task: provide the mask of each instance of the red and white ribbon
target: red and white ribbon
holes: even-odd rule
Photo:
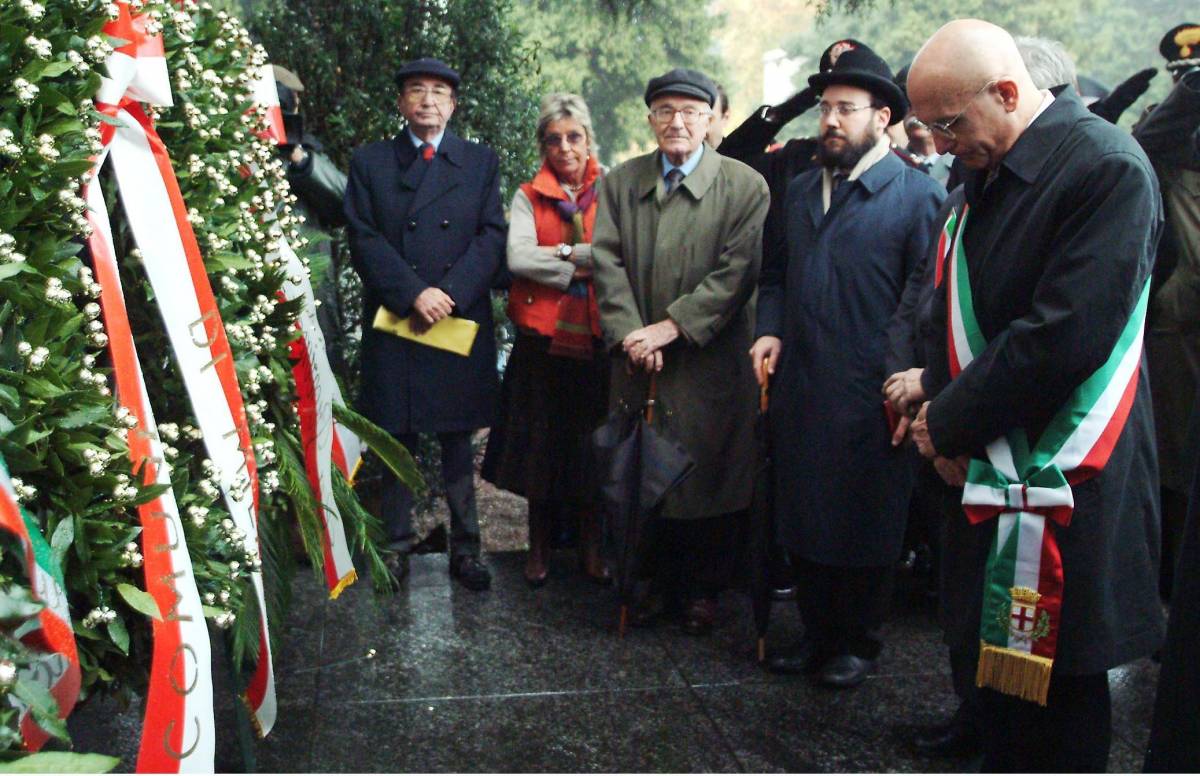
[[[308,478],[320,507],[324,531],[324,571],[331,598],[335,598],[357,578],[345,536],[345,528],[334,498],[331,467],[335,464],[335,444],[343,455],[340,468],[348,478],[344,450],[362,448],[357,438],[346,429],[334,423],[333,405],[343,403],[340,390],[328,361],[323,334],[320,328],[315,305],[315,299],[307,271],[286,240],[281,236],[278,247],[287,274],[282,290],[287,300],[301,299],[302,303],[296,325],[302,335],[292,343],[293,371],[298,392],[301,435]]]
[[[255,69],[252,90],[254,105],[265,108],[268,124],[268,128],[260,136],[271,140],[280,145],[288,143],[273,69],[269,63]]]
[[[153,649],[146,709],[136,771],[162,773],[211,773],[214,767],[215,739],[210,641],[174,494],[168,488],[163,494],[138,508],[141,525],[146,590],[155,598],[162,618],[153,622]],[[92,183],[85,190],[93,232],[88,242],[97,279],[102,288],[101,300],[119,401],[138,420],[127,436],[131,460],[146,484],[170,484],[170,478],[143,378],[129,322],[112,241],[109,218],[99,185]],[[103,163],[107,151],[97,160],[96,171]]]
[[[232,353],[168,153],[146,113],[132,100],[129,85],[156,80],[146,72],[158,66],[155,61],[125,63],[122,49],[98,93],[96,109],[118,121],[119,127],[107,125],[102,129],[130,227],[142,255],[144,266],[155,294],[183,381],[216,473],[215,478],[233,522],[246,536],[257,537],[258,482],[252,443]],[[251,576],[260,615],[260,655],[245,695],[260,734],[266,735],[275,722],[276,706],[266,607],[261,572],[253,570]],[[118,3],[123,17],[112,24],[120,25],[128,11],[128,3]],[[139,35],[132,22],[125,27],[125,35]],[[149,43],[131,43],[140,52]]]
[[[41,653],[29,666],[21,669],[20,678],[44,685],[56,700],[59,717],[66,720],[78,699],[81,683],[81,672],[62,573],[36,523],[19,505],[4,461],[0,457],[0,526],[17,537],[23,550],[25,565],[34,598],[45,606],[40,612],[17,629],[15,634],[22,642]],[[49,738],[49,734],[36,724],[28,706],[14,695],[8,694],[9,702],[18,710],[19,728],[25,747],[31,751],[38,751]]]

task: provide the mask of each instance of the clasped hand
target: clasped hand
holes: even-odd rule
[[[627,335],[622,342],[622,347],[627,356],[631,369],[641,368],[648,372],[662,371],[663,365],[662,349],[680,337],[680,329],[672,319],[668,318],[662,321],[636,330]]]
[[[452,298],[439,288],[429,287],[422,291],[414,301],[412,306],[416,315],[410,317],[410,325],[419,333],[426,331],[439,321],[451,315],[455,304]]]

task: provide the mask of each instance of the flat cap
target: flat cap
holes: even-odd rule
[[[443,62],[435,58],[420,58],[404,64],[396,73],[395,80],[398,87],[402,88],[407,79],[419,76],[428,76],[440,79],[445,81],[455,88],[459,87],[460,79],[458,72],[451,68]]]
[[[675,68],[662,75],[652,79],[648,82],[644,97],[647,107],[658,96],[666,94],[675,94],[703,100],[711,107],[715,105],[717,98],[717,88],[715,83],[706,75],[696,70],[685,68]]]

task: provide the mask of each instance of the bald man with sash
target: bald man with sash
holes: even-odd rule
[[[978,643],[986,771],[1105,771],[1111,740],[1111,714],[1107,670],[1152,653],[1162,640],[1163,620],[1157,597],[1159,518],[1152,408],[1144,374],[1142,339],[1151,268],[1162,225],[1162,206],[1154,173],[1145,155],[1129,135],[1088,112],[1070,89],[1039,90],[1032,82],[1009,33],[984,21],[960,20],[944,25],[919,51],[909,72],[908,91],[916,117],[932,131],[939,153],[953,153],[966,165],[965,206],[944,229],[948,236],[939,290],[945,303],[934,304],[930,363],[922,377],[912,435],[923,455],[952,463],[965,481],[962,515],[948,526],[943,584],[950,642]]]

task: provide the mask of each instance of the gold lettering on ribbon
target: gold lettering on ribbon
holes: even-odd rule
[[[175,580],[184,577],[184,572],[182,570],[161,576],[159,582],[167,586],[172,595],[173,600],[167,615],[167,621],[190,622],[194,619],[190,614],[179,614],[178,610],[182,597],[178,591]]]
[[[149,512],[149,518],[162,520],[166,528],[170,543],[156,545],[154,549],[157,552],[173,552],[180,547],[180,542],[175,522],[168,514],[160,510]]]
[[[189,324],[188,329],[194,345],[198,348],[210,349],[213,344],[217,342],[219,331],[216,324],[211,327],[213,332],[209,333],[209,322],[216,318],[219,324],[219,312],[215,309],[204,313],[201,317]],[[207,369],[213,368],[228,357],[228,353],[223,351],[212,358],[201,367],[201,372]],[[197,328],[201,333],[203,337],[197,337]]]
[[[199,680],[199,671],[197,657],[195,651],[188,643],[184,642],[177,647],[172,657],[169,672],[172,686],[176,693],[182,696],[190,694],[195,688]],[[185,689],[179,685],[175,678],[175,669],[180,657],[184,653],[191,654],[191,662],[194,668],[191,681]],[[183,664],[185,676],[188,661],[184,659]]]
[[[195,716],[194,721],[197,731],[195,739],[190,747],[181,752],[174,750],[170,743],[171,735],[174,729],[176,720],[170,720],[165,728],[164,733],[163,747],[168,756],[176,760],[182,760],[191,755],[198,745],[200,741],[200,718]]]

